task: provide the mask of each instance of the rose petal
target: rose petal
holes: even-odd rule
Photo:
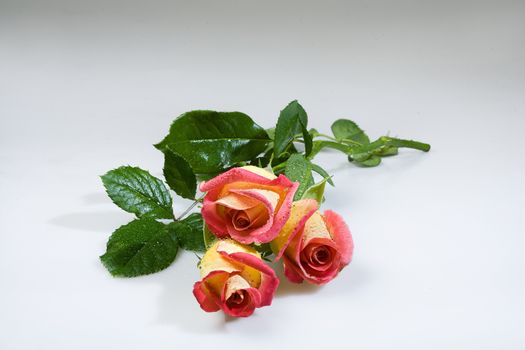
[[[292,262],[284,255],[282,258],[283,262],[284,272],[285,276],[290,282],[297,283],[302,283],[304,279],[303,278],[301,274],[295,269],[297,269],[296,264]]]
[[[222,290],[224,285],[230,274],[224,271],[213,271],[200,281],[194,284],[193,293],[200,305],[203,310],[207,312],[214,312],[220,310],[220,306],[221,304],[217,294],[216,289]]]
[[[232,189],[231,192],[240,195],[246,196],[261,203],[264,207],[268,216],[268,219],[265,224],[250,231],[240,231],[235,228],[235,226],[228,223],[227,226],[229,235],[236,240],[244,244],[250,244],[254,242],[258,243],[271,241],[278,232],[276,232],[277,226],[272,230],[273,224],[274,212],[279,199],[279,195],[272,191],[265,190],[251,189],[242,190],[238,189]]]
[[[232,219],[233,225],[238,230],[240,229],[236,225],[236,220],[242,217],[250,223],[244,227],[244,230],[249,229],[253,227],[257,228],[263,225],[268,221],[270,216],[266,209],[262,204],[255,207],[242,211],[238,211]]]
[[[229,273],[242,271],[242,267],[230,260],[224,259],[222,255],[218,253],[218,247],[223,247],[220,249],[230,249],[234,251],[249,251],[240,246],[235,245],[229,241],[224,241],[219,241],[207,250],[205,254],[202,258],[199,265],[201,276],[204,278],[214,271],[224,271]]]
[[[237,317],[245,317],[251,315],[255,308],[270,305],[279,281],[273,270],[262,261],[260,254],[250,247],[242,245],[232,239],[218,241],[205,253],[199,265],[203,279],[199,282],[195,283],[193,292],[203,310],[210,312],[222,309],[226,314]],[[212,270],[218,267],[225,270]]]
[[[214,189],[221,188],[225,185],[230,183],[239,182],[247,182],[254,183],[267,184],[271,183],[276,179],[270,179],[243,168],[233,168],[228,171],[221,174],[208,181],[201,182],[200,189],[203,192],[208,192]]]
[[[230,316],[237,317],[247,317],[253,314],[255,309],[260,306],[261,301],[261,297],[259,291],[255,288],[247,288],[242,290],[245,299],[242,304],[238,307],[232,307],[226,298],[225,300],[223,293],[221,302],[224,313]]]
[[[253,249],[249,247],[241,245],[234,241],[229,239],[220,241],[215,245],[213,251],[214,251],[213,258],[222,260],[224,262],[219,265],[224,266],[231,266],[235,268],[235,270],[228,270],[240,274],[251,286],[257,288],[260,286],[262,278],[262,273],[258,269],[235,260],[228,256],[225,256],[225,252],[227,255],[241,252],[252,256],[257,260],[261,261],[262,264],[266,266],[262,261],[259,254]],[[204,256],[201,262],[201,267],[204,260]],[[206,252],[205,258],[208,254]]]
[[[239,317],[245,317],[250,315],[254,312],[255,308],[259,307],[261,302],[261,297],[259,291],[255,288],[251,287],[249,283],[240,275],[232,275],[225,284],[221,298],[221,304],[222,302],[224,312],[229,315]],[[232,295],[234,297],[239,296],[240,300],[237,302],[231,302]]]
[[[274,271],[258,257],[252,254],[241,252],[228,252],[218,248],[218,252],[227,258],[237,263],[246,265],[262,273],[261,282],[258,288],[261,294],[261,306],[265,306],[270,305],[275,291],[279,285],[279,281]]]
[[[337,250],[336,244],[330,239],[322,237],[313,238],[309,241],[308,246],[312,245],[315,246],[326,246],[332,248],[335,253],[332,257],[332,260],[325,269],[318,269],[312,266],[307,261],[302,261],[301,256],[308,247],[304,246],[298,252],[297,256],[295,257],[298,267],[302,273],[303,278],[312,283],[319,284],[324,284],[336,277],[341,267],[341,261],[340,254]]]
[[[334,260],[339,254],[336,247],[334,242],[330,240],[322,239],[313,239],[306,247],[304,247],[301,253],[301,259],[305,258],[308,262],[309,267],[319,272],[326,271],[331,268],[334,264]],[[317,256],[320,252],[324,253],[325,257],[323,261],[319,261]],[[337,261],[336,267],[339,268],[340,258]]]
[[[231,275],[226,282],[224,292],[224,298],[227,299],[235,292],[238,290],[242,290],[244,289],[251,288],[250,284],[241,276],[239,275]]]
[[[297,234],[302,230],[308,218],[316,212],[318,205],[317,201],[310,199],[304,199],[292,203],[291,212],[289,218],[278,235],[270,244],[272,249],[276,255],[275,261],[280,259]]]
[[[348,227],[341,216],[334,212],[330,210],[326,210],[323,215],[325,223],[332,238],[338,248],[339,252],[341,256],[341,261],[342,267],[350,263],[353,255],[354,245],[351,233]]]
[[[230,194],[217,200],[215,203],[217,205],[222,205],[228,208],[236,210],[244,210],[252,208],[259,204],[258,200],[251,197],[232,192]]]
[[[208,227],[212,232],[214,234],[219,238],[223,238],[227,236],[227,231],[225,230],[224,219],[220,217],[218,211],[218,207],[215,202],[215,201],[205,197],[203,201],[203,206],[201,210],[201,213],[204,221]]]
[[[275,179],[277,176],[262,168],[250,165],[246,166],[243,166],[242,168],[249,171],[261,176],[265,177],[271,180]]]
[[[332,239],[321,215],[316,211],[308,220],[305,224],[302,232],[290,244],[286,252],[290,259],[295,263],[296,271],[301,274],[304,279],[311,283],[318,284],[324,284],[335,278],[340,269],[340,254],[337,245]],[[315,246],[320,246],[324,245],[333,249],[337,253],[332,257],[332,261],[327,269],[323,271],[313,268],[306,260],[302,259],[303,252],[311,243]]]
[[[309,217],[308,221],[304,224],[303,241],[303,246],[307,245],[311,239],[321,237],[331,239],[331,236],[323,218],[320,213],[316,211],[316,212]]]
[[[207,193],[203,201],[202,215],[210,231],[220,238],[227,236],[233,227],[228,228],[224,217],[221,217],[219,208],[215,202],[229,195],[232,190],[263,190],[275,192],[279,197],[278,202],[275,206],[271,215],[269,215],[273,221],[272,225],[268,227],[269,233],[265,234],[264,238],[247,238],[242,240],[243,243],[249,243],[258,242],[262,243],[270,241],[280,230],[290,215],[290,209],[293,198],[299,184],[293,183],[284,176],[280,175],[276,178],[272,178],[268,175],[265,177],[243,168],[234,168],[206,182],[202,182],[200,186],[200,190]],[[256,234],[261,233],[260,229]]]
[[[339,272],[350,260],[353,247],[349,231],[341,217],[331,211],[327,211],[328,215],[323,216],[315,211],[316,207],[302,201],[294,202],[290,218],[279,235],[271,244],[272,249],[276,255],[276,260],[282,257],[285,268],[285,276],[293,282],[300,282],[304,279],[315,284],[324,284],[336,277]],[[327,259],[324,264],[317,261],[313,255],[319,249],[326,249]]]

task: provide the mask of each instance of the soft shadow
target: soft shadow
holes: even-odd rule
[[[112,232],[113,230],[129,220],[130,216],[126,212],[116,210],[114,211],[77,212],[65,214],[55,217],[48,221],[48,223],[65,228],[85,231],[104,232]]]
[[[280,284],[275,296],[278,298],[284,298],[297,295],[305,295],[323,292],[324,295],[346,295],[354,293],[364,286],[370,283],[370,272],[362,266],[353,262],[342,270],[336,278],[325,285],[316,285],[303,281],[303,283],[298,284],[288,281],[284,275],[283,268],[280,266],[274,266],[276,273],[280,280]]]
[[[229,319],[221,312],[213,313],[207,313],[201,310],[192,293],[192,287],[195,282],[199,280],[199,274],[196,266],[198,259],[190,252],[182,251],[170,268],[158,273],[150,276],[152,280],[160,284],[162,289],[159,299],[159,306],[158,323],[165,325],[175,325],[179,328],[189,332],[197,334],[222,332],[225,326],[225,323],[235,321],[235,318]]]
[[[336,278],[325,285],[317,285],[309,283],[305,281],[299,284],[288,281],[284,275],[283,269],[281,265],[273,266],[277,275],[280,280],[280,284],[275,295],[276,298],[284,298],[297,295],[305,295],[317,293],[322,291],[323,294],[343,294],[345,295],[353,293],[365,285],[369,283],[370,276],[370,272],[366,270],[363,266],[355,263],[352,263],[342,270]]]
[[[362,265],[353,262],[340,272],[340,274],[332,281],[331,281],[323,291],[326,295],[348,295],[358,293],[360,289],[370,285],[372,273]]]
[[[110,200],[105,192],[96,192],[94,193],[87,194],[82,197],[84,203],[90,205],[101,204],[105,204],[109,202]]]
[[[238,321],[242,319],[243,318],[237,317],[233,317],[228,315],[224,315],[224,321],[227,323],[231,323],[240,322]]]
[[[291,282],[285,277],[283,268],[281,263],[273,264],[273,267],[280,281],[279,286],[274,296],[278,298],[287,297],[295,295],[300,295],[311,294],[315,293],[320,290],[321,290],[322,286],[319,286],[305,282],[301,283],[295,283]]]

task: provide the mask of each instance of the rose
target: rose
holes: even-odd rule
[[[203,201],[202,216],[211,232],[220,238],[230,237],[243,244],[260,243],[268,242],[275,238],[289,217],[293,198],[299,183],[293,183],[283,175],[276,176],[260,168],[252,166],[247,166],[240,168],[234,168],[208,181],[203,182],[200,186],[200,191],[207,192]]]
[[[264,263],[257,252],[251,248],[228,239],[218,241],[207,250],[199,265],[202,280],[195,283],[193,293],[203,310],[209,312],[217,311],[221,309],[227,314],[231,316],[243,317],[250,316],[256,308],[270,305],[275,291],[279,284],[279,280],[272,269]]]
[[[317,211],[318,204],[315,200],[305,199],[293,203],[290,217],[276,239],[271,244],[272,249],[276,255],[276,261],[282,257],[285,275],[291,282],[300,283],[304,280],[316,284],[324,284],[335,278],[340,271],[351,261],[354,246],[351,234],[347,226],[341,217],[329,209],[322,214]]]

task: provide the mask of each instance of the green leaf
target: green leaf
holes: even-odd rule
[[[200,110],[184,113],[171,124],[169,133],[156,147],[162,151],[171,150],[185,159],[196,174],[212,174],[217,173],[240,162],[252,160],[265,150],[270,140],[266,131],[245,114],[238,112],[221,112]]]
[[[257,157],[257,158],[251,161],[250,164],[251,165],[256,166],[262,168],[264,168],[268,166],[270,161],[269,158],[263,157]]]
[[[180,247],[187,250],[202,252],[206,250],[206,248],[203,237],[203,221],[201,213],[193,213],[183,220],[174,222],[168,225],[170,231],[177,237]]]
[[[120,227],[113,233],[108,242],[106,253],[100,257],[103,264],[113,276],[132,277],[154,273],[164,269],[170,265],[174,260],[178,251],[178,244],[177,239],[173,233],[169,232],[165,225],[150,218],[144,218],[135,220],[125,225]]]
[[[331,127],[333,133],[335,137],[338,141],[347,142],[359,145],[367,144],[370,142],[369,138],[361,128],[354,122],[350,120],[346,119],[339,119],[334,122]]]
[[[266,166],[271,166],[273,171],[275,174],[279,174],[283,173],[286,166],[286,163],[292,154],[296,154],[299,152],[298,151],[293,143],[290,143],[286,149],[281,155],[280,157],[275,157],[275,154],[270,154],[270,159],[272,159],[271,163],[266,164]],[[271,151],[273,152],[273,148]]]
[[[373,167],[377,166],[381,163],[381,159],[379,156],[373,155],[371,157],[365,160],[356,162],[359,165],[365,167]]]
[[[380,148],[375,154],[382,157],[393,156],[398,154],[398,147],[390,146],[387,146]]]
[[[271,140],[274,140],[275,136],[275,127],[270,128],[266,129],[266,131],[268,135]]]
[[[350,155],[349,159],[353,160],[359,163],[363,162],[369,159],[378,152],[385,148],[395,147],[398,148],[402,147],[415,149],[427,152],[430,150],[430,144],[422,143],[417,141],[394,138],[383,136],[373,142],[350,150]],[[371,163],[377,162],[377,159]]]
[[[337,142],[333,141],[321,140],[315,140],[317,141],[313,141],[313,144],[312,151],[308,158],[312,159],[324,148],[330,148],[338,150],[346,154],[348,154],[354,146],[352,146]]]
[[[316,164],[312,163],[311,166],[312,166],[312,170],[323,177],[323,178],[327,180],[328,183],[332,186],[334,186],[334,184],[331,178],[331,177],[323,168]]]
[[[312,127],[309,131],[309,132],[313,139],[314,138],[320,136],[321,134],[317,129],[313,128]]]
[[[301,198],[302,199],[314,199],[320,204],[322,203],[325,189],[326,182],[327,182],[329,178],[326,178],[321,181],[309,187],[303,194]]]
[[[294,200],[300,199],[305,191],[313,184],[312,167],[311,162],[304,157],[303,155],[299,154],[293,154],[288,160],[286,164],[285,171],[285,176],[292,181],[296,181],[300,183],[300,184],[294,196]]]
[[[177,154],[167,149],[164,154],[165,158],[163,171],[166,181],[172,190],[173,190],[179,195],[184,198],[191,199],[195,199],[197,184],[196,176],[188,162],[183,158]]]
[[[162,219],[173,219],[172,203],[172,199],[169,191],[161,180],[153,176],[148,172],[137,167],[124,166],[108,172],[101,177],[107,193],[114,203],[127,212],[133,213],[138,217],[148,217]]]
[[[291,155],[294,154],[299,153],[294,144],[292,143],[291,142],[281,154],[279,157],[276,157],[274,153],[274,158],[272,162],[272,165],[277,165],[286,162]]]
[[[203,227],[202,236],[203,234],[203,240],[205,244],[206,249],[208,249],[217,241],[217,237],[211,232],[206,224],[204,224]]]
[[[278,158],[281,155],[297,134],[301,133],[305,134],[303,130],[306,130],[306,134],[308,134],[306,129],[308,122],[306,113],[302,106],[295,100],[294,100],[285,107],[281,112],[275,129],[274,152]]]
[[[201,234],[203,230],[203,224],[204,226],[203,218],[201,214],[202,213],[193,213],[189,215],[184,219],[180,221],[186,224],[192,228],[194,230],[199,231],[199,235],[202,236]]]
[[[308,131],[305,124],[304,125],[302,121],[301,124],[303,139],[305,147],[305,156],[309,156],[311,154],[313,146],[313,138],[311,134]]]
[[[273,253],[273,251],[272,251],[269,243],[264,243],[262,244],[254,244],[250,245],[261,255],[261,258],[269,262],[271,261],[268,257],[272,255]]]

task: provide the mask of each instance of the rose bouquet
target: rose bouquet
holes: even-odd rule
[[[344,154],[350,162],[363,167],[373,167],[379,165],[383,157],[396,155],[401,147],[429,151],[430,145],[420,142],[384,136],[372,142],[356,122],[341,118],[331,125],[333,137],[308,128],[307,114],[297,101],[293,101],[281,111],[275,128],[265,130],[245,114],[238,112],[193,111],[183,114],[172,123],[169,133],[156,147],[164,154],[163,174],[168,187],[180,197],[193,200],[193,204],[181,215],[174,216],[172,195],[163,181],[136,167],[125,166],[110,171],[101,177],[110,199],[121,208],[136,215],[136,219],[118,228],[109,238],[105,253],[99,258],[113,276],[132,277],[158,272],[171,265],[180,249],[203,253],[198,266],[202,278],[193,285],[193,294],[203,310],[209,312],[222,310],[226,315],[242,317],[251,315],[256,308],[270,305],[280,281],[267,261],[282,262],[285,278],[294,283],[324,284],[334,279],[343,268],[351,262],[354,246],[350,231],[341,216],[331,210],[320,211],[326,184],[334,185],[330,175],[312,160],[324,148],[336,149]],[[198,204],[201,211],[191,213]]]

